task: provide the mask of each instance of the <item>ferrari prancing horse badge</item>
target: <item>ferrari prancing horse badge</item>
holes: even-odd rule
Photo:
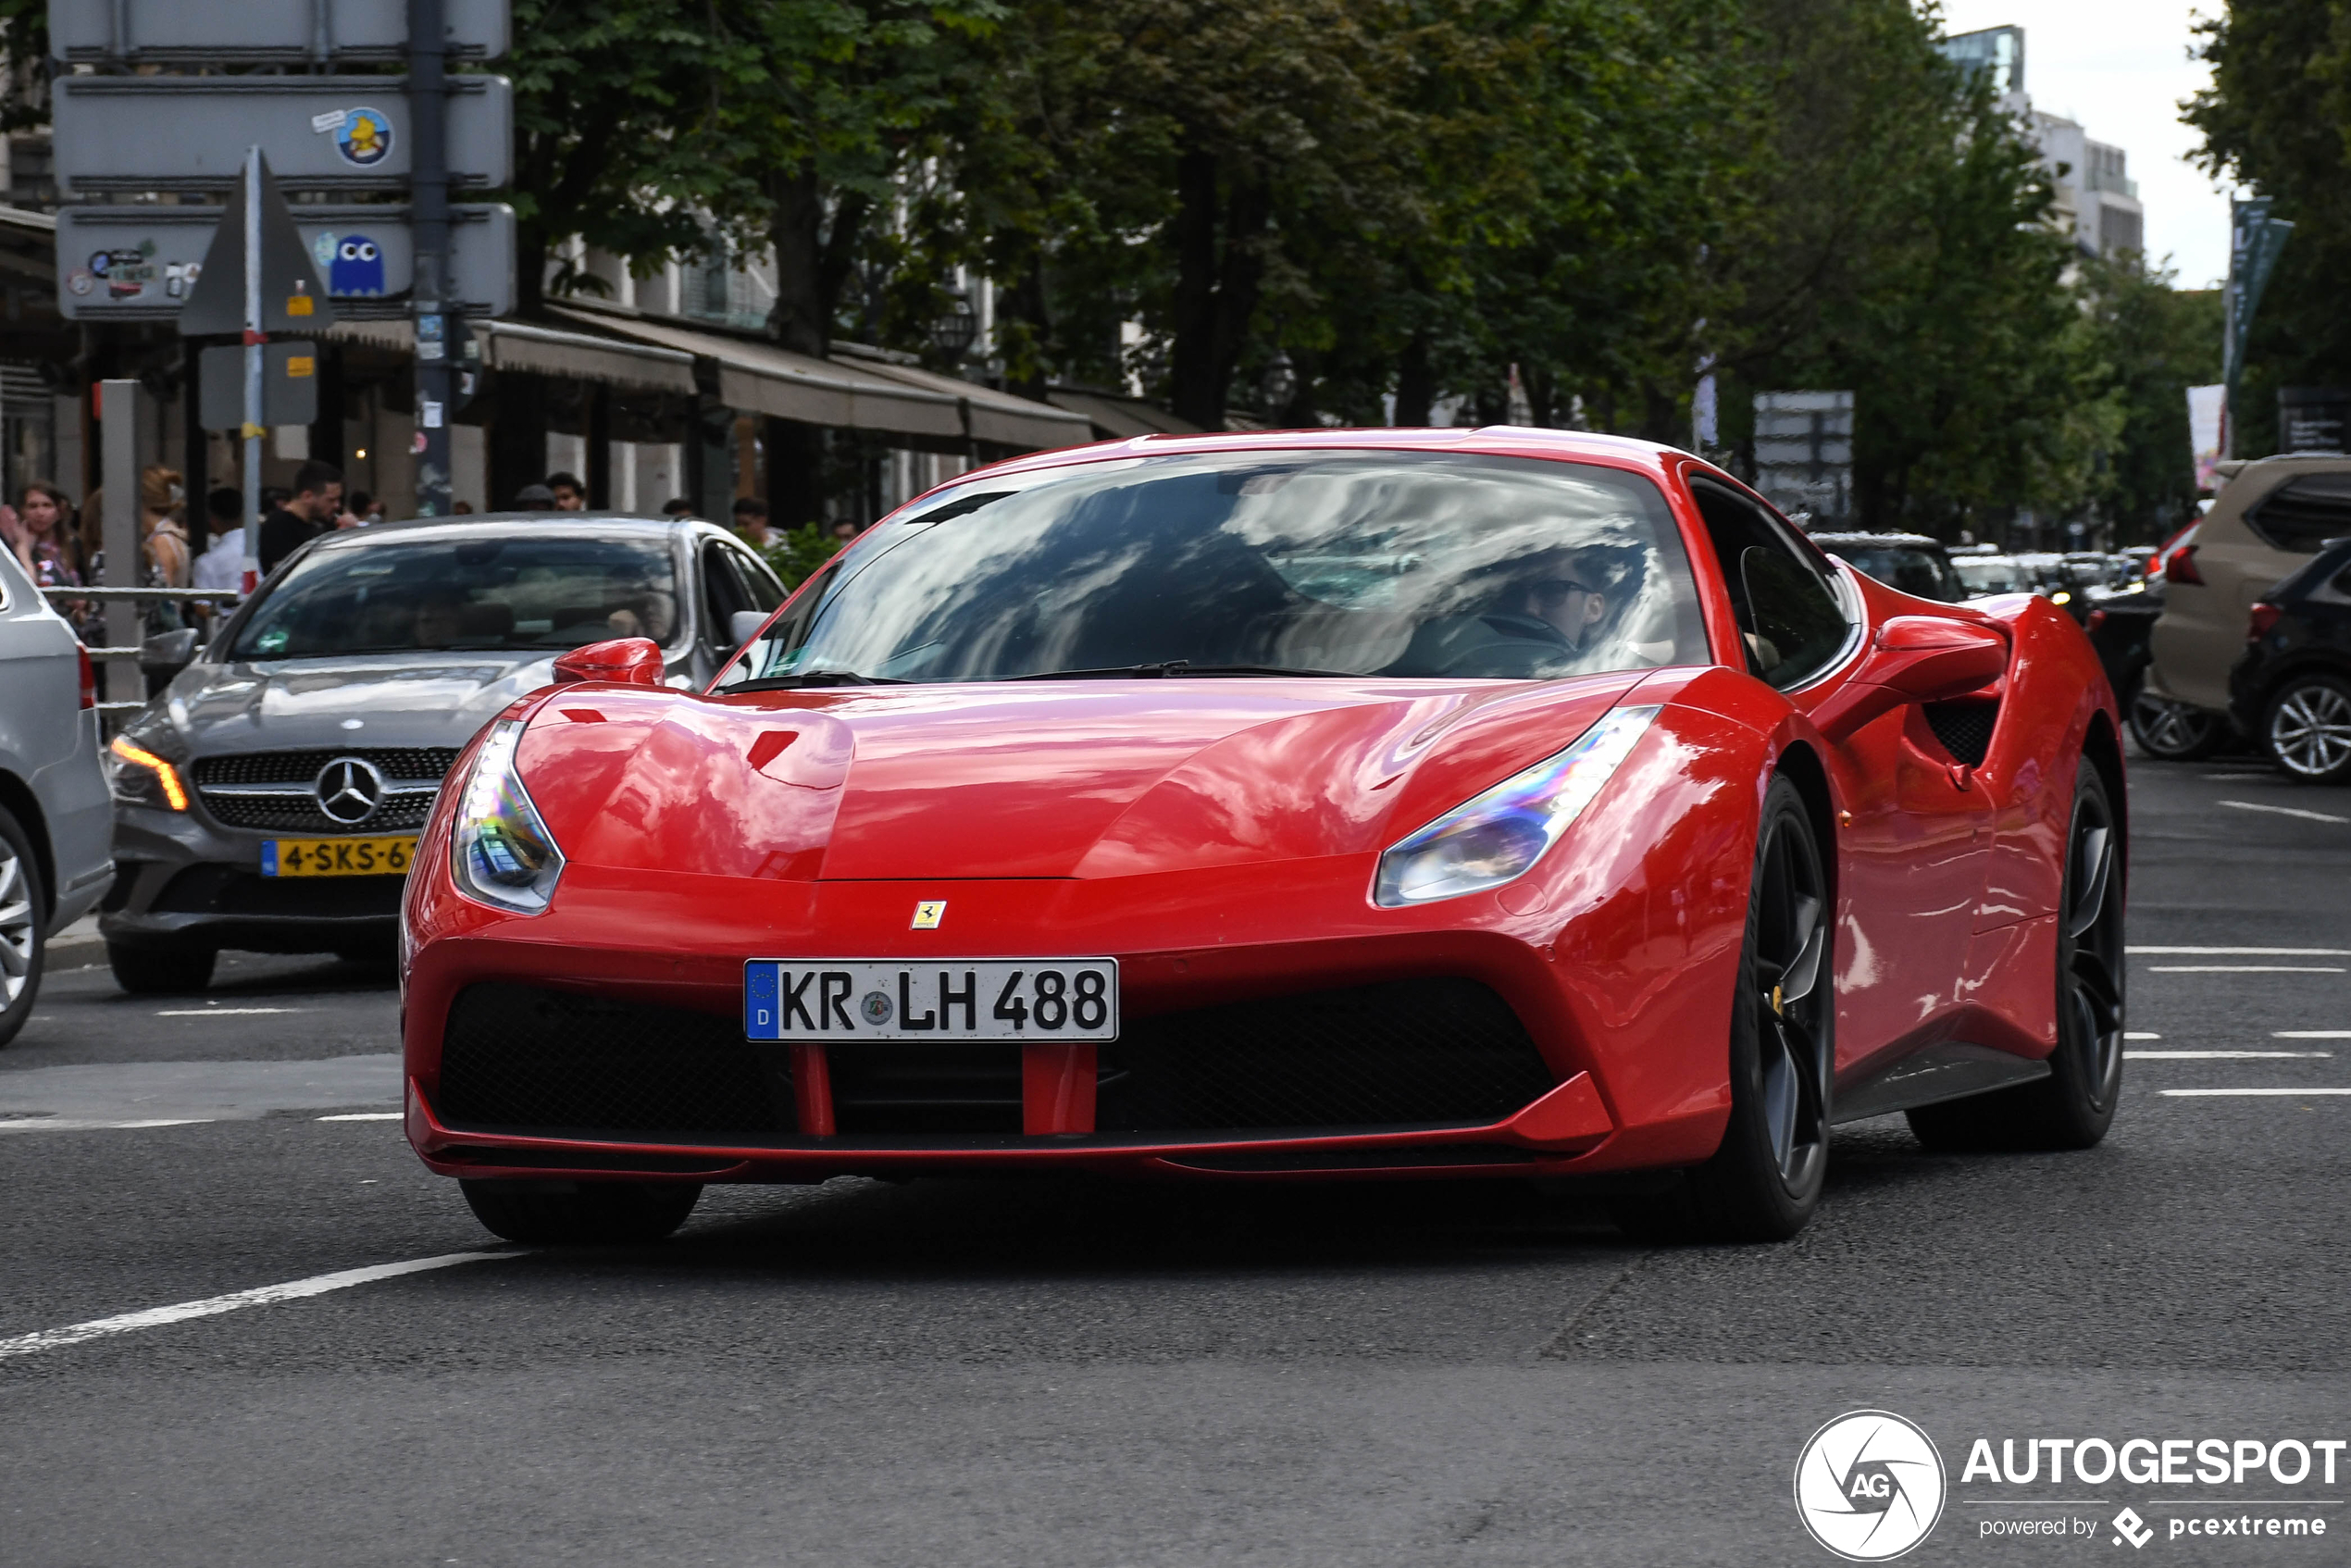
[[[938,929],[940,925],[946,906],[946,901],[919,901],[915,906],[910,928],[917,930]]]

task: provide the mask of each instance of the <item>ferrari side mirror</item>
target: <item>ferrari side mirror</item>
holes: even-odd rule
[[[603,681],[655,687],[661,685],[665,667],[659,647],[648,638],[624,638],[582,646],[555,659],[553,677],[555,684],[587,681]]]
[[[1828,740],[1840,743],[1873,719],[1904,704],[1942,702],[1978,691],[2000,678],[2006,669],[2009,651],[2005,636],[1989,627],[1929,615],[1892,617],[1880,627],[1870,651],[1852,678],[1814,713],[1815,723]]]

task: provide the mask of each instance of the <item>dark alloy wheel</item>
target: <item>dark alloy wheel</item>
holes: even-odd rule
[[[700,1199],[700,1183],[516,1181],[462,1179],[459,1186],[478,1219],[493,1233],[508,1240],[534,1244],[646,1244],[665,1238],[685,1222]]]
[[[202,991],[209,985],[218,955],[211,948],[128,946],[108,941],[106,951],[110,969],[122,990],[134,995],[176,994]]]
[[[12,1041],[30,1017],[40,989],[45,957],[44,899],[39,862],[28,839],[13,815],[0,807],[0,1048]]]
[[[1643,1239],[1780,1240],[1795,1235],[1810,1218],[1822,1189],[1827,1164],[1834,986],[1831,979],[1829,896],[1822,855],[1800,795],[1792,782],[1775,779],[1765,800],[1729,1045],[1732,1110],[1723,1143],[1710,1161],[1687,1174],[1678,1190],[1616,1201],[1611,1210],[1621,1228]]]
[[[2351,683],[2332,675],[2308,675],[2291,679],[2270,700],[2260,737],[2281,769],[2298,781],[2318,784],[2351,783]]]
[[[2225,719],[2218,714],[2152,695],[2142,690],[2134,696],[2128,710],[2128,726],[2133,738],[2149,756],[2165,761],[2192,761],[2214,754],[2228,741],[2230,732]]]
[[[2124,901],[2122,843],[2105,781],[2085,756],[2079,765],[2067,847],[2058,933],[2058,1043],[2049,1059],[2049,1076],[2017,1088],[1910,1111],[1907,1116],[1915,1134],[1930,1148],[2076,1150],[2096,1146],[2110,1126],[2122,1080],[2124,1014]]]

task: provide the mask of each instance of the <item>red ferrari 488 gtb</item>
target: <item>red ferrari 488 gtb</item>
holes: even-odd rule
[[[1597,435],[1491,429],[1154,438],[1038,455],[964,476],[885,518],[810,579],[703,692],[665,689],[650,642],[584,648],[479,735],[453,770],[420,845],[403,922],[407,1137],[494,1232],[521,1240],[653,1238],[681,1223],[704,1183],[1055,1169],[1222,1179],[1571,1177],[1641,1234],[1785,1238],[1817,1205],[1834,1124],[1901,1111],[1930,1146],[2088,1147],[2105,1134],[2120,1088],[2125,816],[2117,710],[2096,655],[2071,619],[2035,596],[1955,605],[1907,598],[1826,556],[1730,476],[1680,451]]]

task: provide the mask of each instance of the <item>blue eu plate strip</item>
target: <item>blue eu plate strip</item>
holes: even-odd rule
[[[744,1027],[746,1039],[780,1039],[780,1024],[777,1005],[778,963],[755,961],[746,963],[744,989]]]
[[[276,877],[280,875],[279,861],[279,840],[264,840],[261,849],[261,874],[265,877]]]

